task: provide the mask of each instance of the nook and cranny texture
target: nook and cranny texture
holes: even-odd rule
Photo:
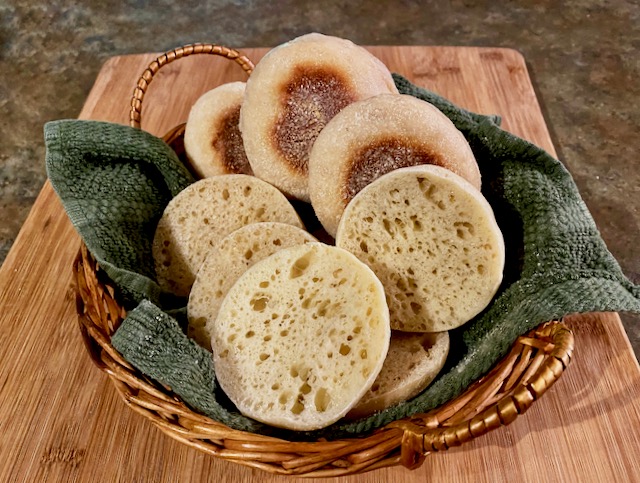
[[[187,311],[189,321],[188,335],[205,348],[211,349],[211,333],[221,305],[230,288],[247,269],[259,261],[284,248],[317,240],[306,231],[293,225],[275,222],[263,222],[250,224],[233,231],[211,249],[199,270],[189,296]]]
[[[264,181],[249,175],[234,174],[216,176],[202,179],[187,187],[170,201],[163,213],[157,225],[152,247],[156,276],[161,287],[182,297],[187,297],[200,267],[212,247],[223,239],[226,235],[247,224],[268,221],[277,221],[294,225],[302,229],[302,223],[295,210],[282,193]]]
[[[344,211],[337,230],[336,245],[353,253],[374,271],[385,287],[393,329],[414,332],[439,332],[453,329],[471,320],[489,304],[501,283],[505,261],[504,241],[490,205],[476,188],[461,177],[445,168],[433,165],[419,165],[395,170],[383,175],[358,193]]]

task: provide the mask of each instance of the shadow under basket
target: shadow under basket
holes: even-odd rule
[[[401,465],[410,469],[418,468],[428,454],[461,445],[511,422],[528,410],[564,372],[571,360],[574,341],[572,332],[560,321],[549,322],[518,338],[508,355],[485,376],[470,386],[464,393],[442,406],[426,413],[395,421],[367,435],[332,441],[294,442],[232,429],[190,409],[168,388],[143,375],[122,358],[111,344],[111,338],[127,314],[117,298],[117,291],[83,243],[73,265],[79,326],[87,349],[95,365],[107,374],[126,404],[149,420],[163,432],[186,445],[216,457],[276,474],[316,477],[328,477],[360,473],[380,468]],[[157,58],[142,75],[134,92],[131,107],[131,126],[140,127],[140,112],[143,96],[152,77],[163,65],[188,55],[204,53],[223,56],[235,61],[249,74],[254,65],[237,51],[212,44],[198,44],[175,49]],[[182,124],[167,134],[164,139],[181,156],[184,128]]]

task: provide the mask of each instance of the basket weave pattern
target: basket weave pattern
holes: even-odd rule
[[[460,445],[499,427],[509,424],[522,414],[559,378],[570,362],[573,349],[573,334],[563,323],[555,321],[544,324],[515,342],[509,354],[484,377],[477,381],[460,396],[435,410],[391,423],[367,436],[333,441],[294,442],[235,430],[191,410],[171,390],[146,377],[124,360],[111,344],[111,337],[127,313],[117,300],[117,292],[83,244],[73,265],[76,287],[76,302],[80,329],[87,349],[95,365],[107,374],[125,403],[171,437],[189,446],[214,456],[273,473],[317,477],[337,476],[358,473],[384,467],[400,465],[413,469],[421,465],[427,454]],[[249,74],[254,64],[237,51],[212,44],[198,44],[180,48],[162,55],[150,64],[138,83],[132,101],[130,124],[139,128],[142,99],[150,81],[159,68],[174,60],[197,53],[221,55],[235,61]],[[183,126],[179,126],[165,136],[165,140],[179,151]]]

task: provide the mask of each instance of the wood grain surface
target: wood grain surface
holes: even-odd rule
[[[298,481],[292,478],[274,476],[202,454],[167,437],[122,402],[106,376],[91,364],[83,346],[76,319],[70,268],[80,242],[50,185],[46,182],[0,272],[0,481],[33,482],[54,481],[103,482]],[[556,385],[524,415],[511,424],[459,448],[428,456],[422,468],[412,472],[398,467],[339,479],[352,482],[499,481],[640,481],[640,467],[635,463],[640,455],[640,370],[617,314],[588,314],[568,318],[577,340],[572,364]],[[504,128],[553,152],[554,150],[522,57],[516,51],[504,49],[448,47],[373,47],[369,48],[393,70],[473,111],[502,115]],[[181,60],[162,69],[151,84],[143,106],[143,128],[159,136],[186,119],[190,107],[203,92],[224,82],[244,79],[245,75],[236,64],[222,59],[201,56]],[[80,118],[127,123],[130,97],[138,77],[154,56],[150,54],[112,58],[104,65],[81,113]],[[243,49],[255,63],[267,49]]]

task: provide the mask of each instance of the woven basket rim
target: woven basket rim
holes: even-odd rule
[[[78,321],[85,345],[94,364],[108,376],[125,403],[171,437],[205,453],[277,474],[319,477],[338,476],[362,472],[384,467],[401,465],[411,469],[419,467],[429,453],[461,445],[513,421],[521,415],[555,383],[570,363],[574,344],[573,332],[561,321],[546,322],[516,341],[508,354],[486,375],[474,383],[458,397],[431,411],[395,421],[367,435],[331,441],[295,442],[232,429],[192,410],[167,388],[145,376],[128,363],[111,345],[111,336],[126,316],[126,311],[118,301],[118,294],[85,245],[82,244],[73,265]]]
[[[522,414],[554,384],[570,363],[574,344],[573,332],[561,321],[546,322],[527,334],[518,338],[507,355],[486,374],[454,399],[431,411],[395,421],[366,435],[332,441],[295,442],[232,429],[192,410],[167,388],[140,373],[119,354],[111,344],[111,337],[126,316],[126,311],[118,300],[117,289],[100,268],[83,242],[73,265],[79,327],[89,355],[96,366],[107,374],[126,405],[146,418],[167,435],[202,452],[243,465],[277,474],[316,477],[340,476],[400,465],[410,469],[418,468],[428,454],[461,445],[513,421]],[[178,59],[195,54],[219,55],[234,61],[249,75],[253,69],[253,63],[239,51],[215,44],[198,43],[185,46],[166,52],[150,63],[139,79],[131,98],[130,126],[140,128],[142,103],[148,86],[160,68]],[[163,139],[180,155],[183,149],[184,123],[167,132]]]

